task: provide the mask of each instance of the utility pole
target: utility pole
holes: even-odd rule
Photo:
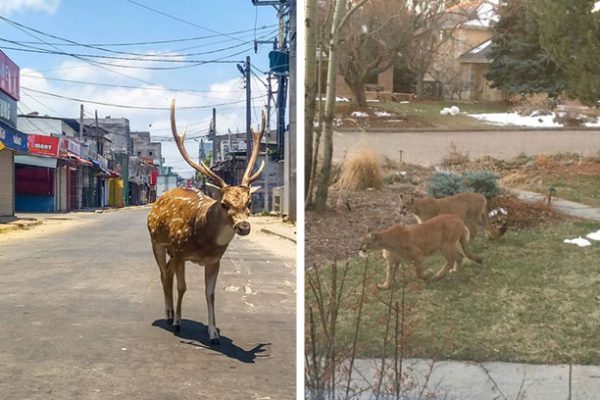
[[[79,131],[79,138],[81,139],[83,136],[83,126],[84,110],[84,106],[82,103],[80,106],[80,112]]]
[[[251,119],[251,85],[250,76],[251,72],[250,65],[250,58],[248,55],[243,66],[237,63],[237,67],[244,77],[245,81],[246,95],[246,162],[249,161],[252,149]]]
[[[290,104],[289,133],[287,138],[285,159],[288,167],[284,169],[288,179],[287,202],[288,218],[294,222],[296,219],[296,208],[297,204],[296,199],[297,198],[296,191],[296,144],[296,123],[297,119],[296,100],[296,84],[297,80],[296,67],[296,47],[297,43],[296,36],[296,0],[289,0],[289,56],[289,78]]]

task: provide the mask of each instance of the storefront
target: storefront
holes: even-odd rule
[[[29,155],[15,157],[15,211],[36,212],[55,212],[55,179],[59,150],[59,138],[50,136],[32,134],[28,136],[28,147]]]
[[[15,212],[15,165],[14,163],[15,155],[27,154],[27,135],[21,132],[1,121],[0,122],[0,216],[13,216]]]
[[[15,154],[27,154],[27,136],[16,129],[17,117],[17,102],[19,99],[19,67],[0,50],[0,163],[0,216],[14,216],[15,208],[15,181],[14,160]]]

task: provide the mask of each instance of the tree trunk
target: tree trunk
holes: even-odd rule
[[[351,81],[345,80],[351,90],[352,94],[351,104],[354,106],[363,107],[367,106],[365,86],[364,81],[360,79],[356,79]]]
[[[332,23],[330,44],[329,45],[329,57],[327,74],[326,97],[323,130],[324,149],[323,154],[323,164],[319,174],[316,188],[315,209],[322,212],[326,207],[331,175],[333,144],[333,129],[332,125],[334,115],[335,103],[338,55],[339,35],[340,23],[344,15],[344,11],[346,4],[346,0],[336,0]]]
[[[306,0],[306,12],[305,27],[306,31],[305,80],[305,187],[305,199],[308,206],[309,198],[308,188],[310,184],[313,160],[313,138],[316,103],[315,99],[317,95],[316,56],[317,28],[317,17],[316,0]]]

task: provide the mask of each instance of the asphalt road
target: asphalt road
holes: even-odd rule
[[[498,159],[511,159],[522,153],[529,155],[555,153],[560,151],[565,152],[575,152],[585,156],[597,154],[600,150],[600,130],[501,130],[503,131],[429,132],[334,132],[334,161],[341,161],[346,153],[360,147],[368,147],[395,161],[400,161],[400,151],[402,151],[402,160],[409,163],[429,166],[439,164],[448,154],[450,146],[453,142],[459,151],[468,153],[472,160],[488,155]]]
[[[53,221],[29,231],[12,232],[0,235],[0,395],[1,399],[197,399],[293,399],[295,394],[295,249],[291,241],[260,233],[253,221],[253,231],[249,237],[234,239],[222,262],[216,293],[216,321],[221,333],[221,345],[211,349],[206,329],[207,315],[204,295],[203,268],[187,263],[187,291],[184,298],[182,329],[176,336],[165,323],[163,297],[158,268],[153,258],[145,225],[148,208],[100,214],[81,214],[62,221]]]

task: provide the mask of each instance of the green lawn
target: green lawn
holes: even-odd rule
[[[445,107],[458,106],[461,112],[474,113],[503,113],[508,111],[509,107],[508,103],[504,102],[483,102],[479,103],[455,101],[446,100],[440,101],[419,101],[402,104],[398,102],[374,103],[369,103],[371,106],[381,108],[396,113],[405,118],[410,119],[423,120],[439,129],[469,129],[496,126],[474,119],[464,115],[448,116],[444,116],[440,115],[440,111]]]
[[[414,271],[407,269],[406,313],[408,340],[405,356],[478,361],[596,364],[600,363],[600,251],[600,242],[585,248],[563,243],[563,239],[581,236],[600,229],[600,223],[582,222],[564,222],[537,229],[522,231],[508,231],[499,241],[488,241],[478,236],[473,244],[473,250],[484,258],[484,264],[466,263],[457,273],[449,275],[438,282],[423,284],[414,280]],[[359,357],[381,356],[387,310],[381,299],[389,299],[390,292],[376,290],[375,285],[383,280],[384,266],[377,253],[372,253],[367,282],[366,300],[357,348]],[[357,307],[364,261],[358,257],[351,260],[336,332],[338,348],[350,347]],[[442,258],[434,257],[427,262],[430,269],[437,268],[443,264]],[[331,267],[321,267],[322,282],[329,282]],[[316,309],[315,300],[307,286],[307,306]],[[400,290],[397,285],[395,296],[399,296]]]

